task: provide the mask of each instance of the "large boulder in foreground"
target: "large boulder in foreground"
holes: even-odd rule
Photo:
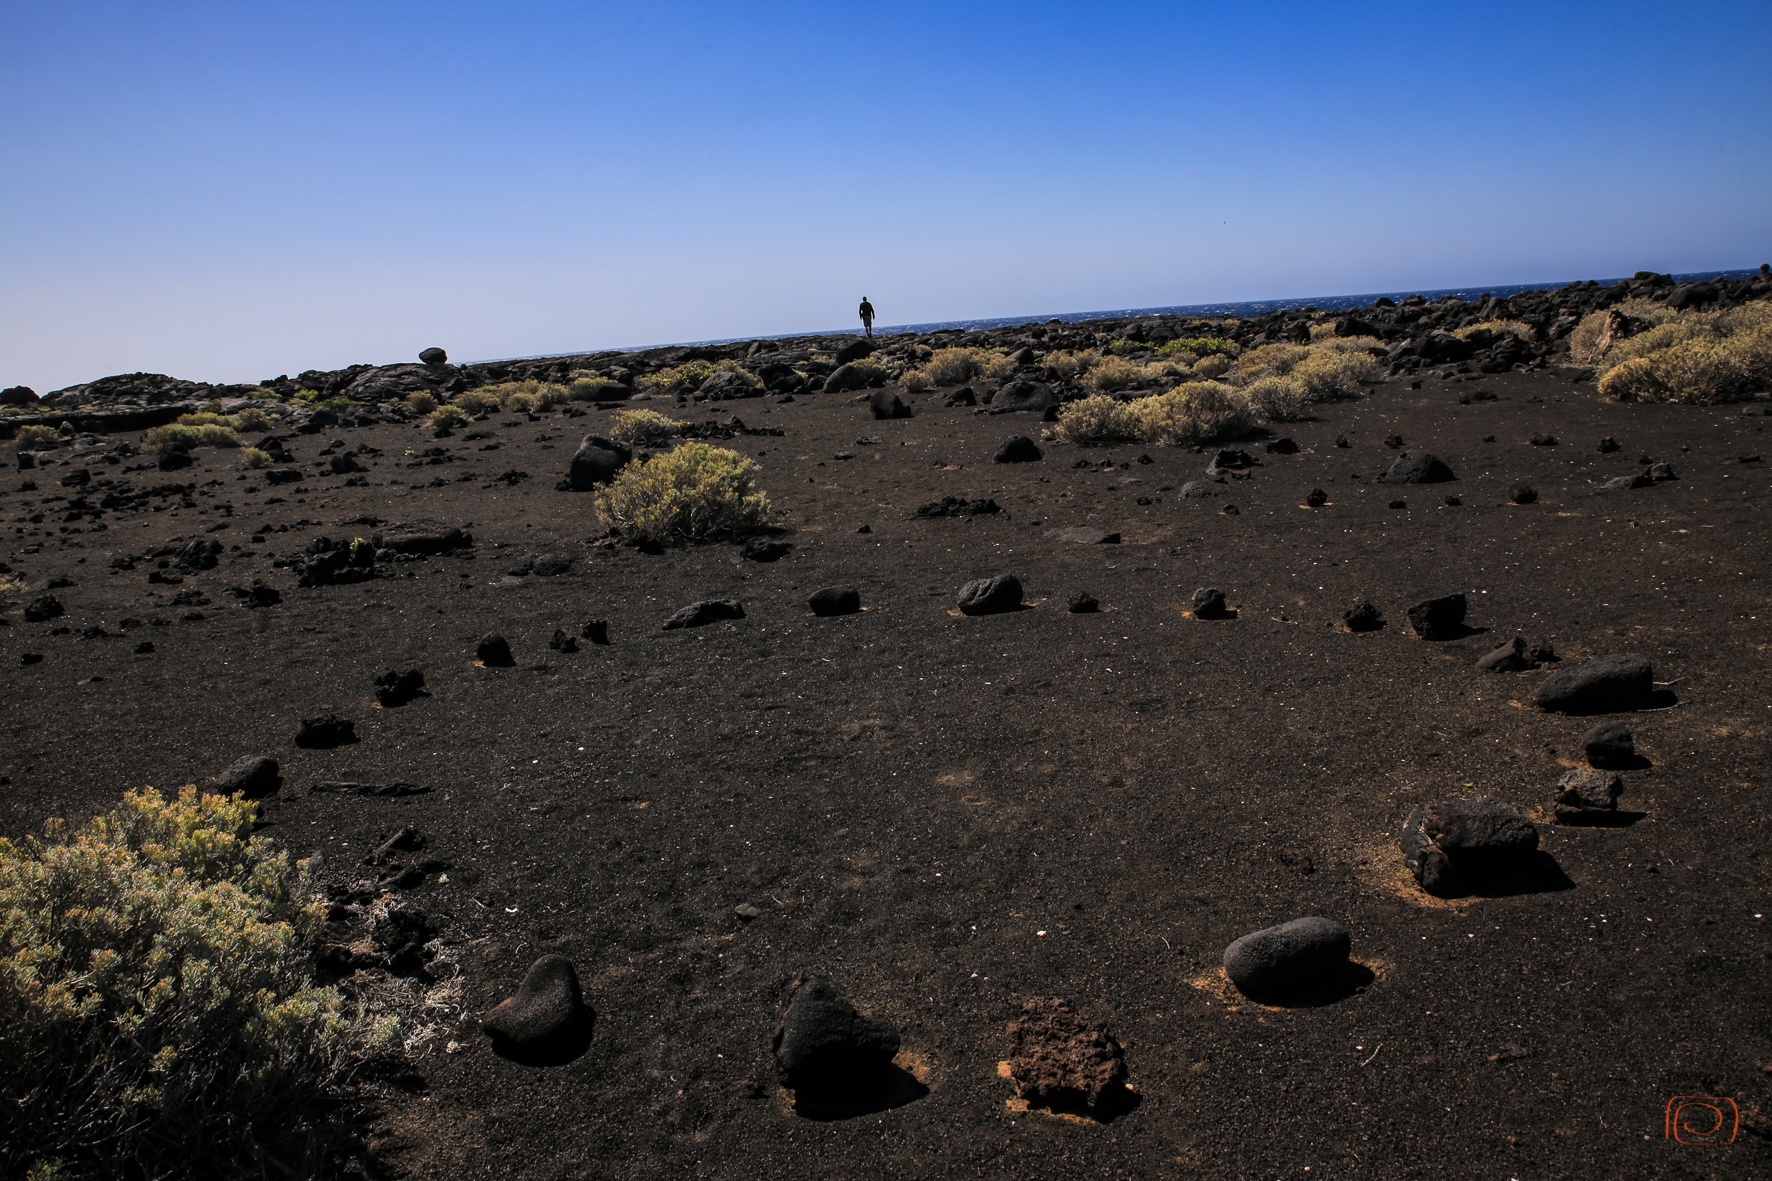
[[[1606,654],[1582,664],[1553,673],[1540,687],[1535,704],[1544,711],[1580,715],[1635,710],[1648,704],[1653,694],[1653,669],[1648,659],[1632,654]]]
[[[1480,889],[1510,877],[1529,867],[1537,851],[1539,838],[1536,827],[1510,803],[1495,799],[1471,801],[1449,801],[1415,807],[1405,821],[1400,844],[1406,866],[1427,892],[1442,895]]]
[[[632,460],[632,450],[621,443],[599,436],[586,435],[572,458],[569,473],[569,483],[573,491],[587,491],[613,480],[622,467]]]
[[[1003,574],[991,578],[971,580],[962,587],[958,599],[958,608],[965,615],[982,615],[1012,611],[1019,608],[1023,601],[1023,588],[1019,578],[1012,574]]]
[[[1043,383],[1018,379],[1006,383],[996,391],[990,403],[990,413],[995,414],[1017,412],[1043,412],[1058,404],[1058,399],[1050,387]]]
[[[494,1008],[481,1022],[481,1029],[492,1038],[496,1053],[534,1065],[559,1065],[581,1056],[588,1047],[595,1013],[585,1004],[573,961],[558,955],[547,955],[533,962],[514,995]]]
[[[1224,952],[1223,962],[1227,976],[1245,995],[1258,998],[1289,998],[1329,992],[1344,979],[1349,964],[1350,936],[1346,926],[1324,917],[1306,916],[1245,935],[1231,943]]]
[[[1125,1099],[1127,1074],[1122,1047],[1104,1028],[1081,1017],[1063,998],[1051,997],[1026,1000],[1020,1017],[1010,1024],[1009,1074],[1020,1096],[1034,1106],[1101,1116],[1109,1115]]]
[[[806,1113],[843,1113],[881,1104],[894,1081],[893,1059],[900,1047],[899,1033],[889,1024],[862,1016],[827,979],[807,976],[795,986],[783,1020],[774,1035],[772,1048],[784,1084],[795,1091],[796,1108]]]
[[[1436,456],[1425,452],[1404,451],[1379,478],[1380,482],[1394,484],[1427,484],[1452,481],[1456,478],[1451,468]]]

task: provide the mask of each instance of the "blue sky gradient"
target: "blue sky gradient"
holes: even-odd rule
[[[135,368],[226,382],[357,362],[406,360],[431,343],[467,359],[846,326],[865,291],[890,323],[1186,303],[1753,266],[1772,257],[1772,4],[1214,4],[828,4],[108,3],[0,1],[0,383],[47,389]]]

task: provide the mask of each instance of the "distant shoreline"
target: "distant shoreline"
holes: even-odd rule
[[[1488,295],[1509,297],[1528,291],[1553,290],[1588,280],[1560,281],[1418,290],[1402,290],[1343,295],[1042,314],[906,324],[876,327],[875,336],[918,334],[953,330],[978,331],[1058,320],[1068,323],[1158,315],[1203,317],[1234,316],[1242,318],[1309,307],[1321,310],[1349,310],[1370,306],[1379,298],[1399,300],[1414,294],[1432,301],[1452,296],[1474,302]],[[846,327],[596,349],[583,349],[544,354],[476,359],[473,365],[582,356],[600,352],[636,353],[661,348],[716,346],[755,340],[774,340],[819,336],[860,336],[860,327]],[[1755,267],[1719,271],[1672,274],[1677,283],[1749,278],[1759,274]],[[1630,280],[1627,276],[1593,281],[1603,288]]]

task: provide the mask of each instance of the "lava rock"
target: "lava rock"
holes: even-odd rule
[[[1068,607],[1069,613],[1077,614],[1098,612],[1100,608],[1098,600],[1087,592],[1079,592],[1070,599]]]
[[[1035,1106],[1070,1112],[1109,1114],[1115,1105],[1125,1100],[1127,1073],[1122,1047],[1104,1028],[1083,1018],[1062,997],[1034,998],[1023,1003],[1021,1016],[1008,1026],[1010,1075],[1019,1096]]]
[[[990,414],[1019,412],[1044,412],[1057,405],[1057,397],[1049,386],[1041,382],[1018,379],[1007,382],[997,390],[990,403]]]
[[[932,519],[997,514],[1003,511],[994,500],[986,498],[968,499],[950,496],[938,501],[926,503],[915,510],[913,516],[920,519]]]
[[[1449,466],[1437,457],[1425,452],[1414,452],[1404,451],[1379,478],[1380,482],[1394,484],[1427,484],[1452,481],[1456,478]]]
[[[27,603],[22,612],[25,622],[44,622],[63,616],[66,610],[57,598],[50,595],[43,595]]]
[[[1444,640],[1460,637],[1463,633],[1468,601],[1463,593],[1459,593],[1418,602],[1407,609],[1407,617],[1412,629],[1424,640]]]
[[[429,556],[445,554],[458,549],[472,547],[472,536],[459,528],[450,528],[445,530],[408,532],[388,535],[377,535],[373,540],[375,547],[388,549],[398,554]]]
[[[1538,498],[1538,493],[1530,484],[1523,482],[1517,482],[1510,487],[1509,498],[1512,503],[1518,505],[1529,505],[1535,503]]]
[[[1224,951],[1223,962],[1227,976],[1240,991],[1251,997],[1276,999],[1308,996],[1331,991],[1344,979],[1349,965],[1350,935],[1346,927],[1325,917],[1307,916],[1251,933],[1234,940]]]
[[[1375,605],[1365,598],[1358,598],[1342,614],[1343,623],[1351,632],[1367,632],[1384,628],[1385,622],[1383,614]]]
[[[550,649],[568,654],[579,651],[578,637],[563,628],[556,628],[549,642]]]
[[[593,645],[606,646],[610,643],[608,629],[608,621],[604,619],[592,619],[585,623],[580,634],[581,638],[589,640]]]
[[[1314,488],[1307,494],[1306,503],[1310,508],[1318,508],[1327,504],[1329,499],[1326,491],[1320,488]]]
[[[479,640],[476,647],[476,660],[486,667],[510,667],[516,664],[508,641],[499,633],[488,633]]]
[[[1060,542],[1082,544],[1118,544],[1122,541],[1119,533],[1102,530],[1091,526],[1071,526],[1050,531],[1047,535],[1049,539]]]
[[[1536,703],[1541,710],[1570,714],[1591,714],[1639,709],[1647,704],[1653,694],[1653,669],[1648,659],[1632,654],[1606,654],[1580,665],[1554,672],[1540,687]]]
[[[1183,484],[1180,490],[1181,495],[1185,498],[1205,498],[1223,495],[1225,491],[1224,487],[1216,482],[1200,481],[1188,481]]]
[[[1212,587],[1202,587],[1195,590],[1191,598],[1191,607],[1193,615],[1200,619],[1215,619],[1227,617],[1228,612],[1225,593],[1220,589]]]
[[[193,466],[193,460],[186,450],[174,445],[165,448],[158,457],[157,466],[160,471],[174,471],[183,470]],[[273,469],[265,471],[265,477],[269,483],[291,482],[272,477],[286,471],[292,472],[294,479],[299,479],[299,472],[293,472],[293,469]]]
[[[433,346],[423,350],[418,354],[418,358],[421,363],[432,366],[439,366],[447,364],[448,359],[446,351],[442,348]]]
[[[861,597],[858,589],[851,587],[829,586],[815,591],[808,599],[808,606],[814,615],[824,617],[853,614],[861,611]]]
[[[670,630],[700,627],[724,620],[745,618],[745,613],[739,600],[726,599],[722,600],[711,599],[696,602],[685,607],[672,614],[662,625],[662,630]]]
[[[1016,434],[1005,442],[993,453],[993,463],[1017,463],[1036,462],[1043,459],[1043,451],[1030,437]]]
[[[900,1045],[899,1033],[891,1025],[863,1017],[831,984],[820,977],[806,977],[796,985],[782,1022],[774,1034],[772,1049],[786,1086],[796,1090],[809,1089],[824,1092],[849,1093],[868,1088],[879,1074],[890,1067]]]
[[[894,392],[885,389],[875,390],[868,400],[873,417],[877,420],[910,418],[914,415],[911,406]]]
[[[295,742],[298,747],[310,749],[327,749],[358,742],[354,721],[332,714],[327,714],[320,717],[301,720]]]
[[[1256,460],[1245,451],[1234,449],[1220,449],[1206,470],[1206,476],[1217,477],[1232,471],[1245,471],[1256,464]]]
[[[1620,721],[1610,721],[1593,726],[1582,735],[1583,750],[1591,767],[1602,769],[1625,769],[1637,765],[1637,756],[1633,734],[1627,725]]]
[[[959,591],[958,606],[962,613],[971,616],[1008,612],[1019,608],[1023,601],[1023,586],[1018,577],[1012,574],[1004,574],[993,577],[969,581]]]
[[[1485,654],[1476,661],[1476,669],[1487,672],[1520,672],[1536,667],[1529,653],[1527,643],[1522,637],[1517,636]]]
[[[947,407],[975,407],[977,403],[977,398],[974,390],[968,386],[959,389],[947,395],[943,403]]]
[[[1555,801],[1556,819],[1563,823],[1589,823],[1611,819],[1617,813],[1617,800],[1623,790],[1623,779],[1614,771],[1582,768],[1569,771],[1558,779]]]
[[[1400,845],[1405,864],[1424,889],[1433,894],[1448,894],[1483,885],[1525,867],[1537,852],[1539,836],[1534,825],[1510,804],[1498,799],[1452,801],[1415,807],[1405,821]]]
[[[283,784],[277,759],[261,755],[246,755],[235,761],[218,776],[215,783],[222,794],[242,793],[249,798],[260,798],[275,794]]]
[[[1300,448],[1296,441],[1288,437],[1281,437],[1267,443],[1264,448],[1266,452],[1271,454],[1290,455],[1299,454]]]
[[[32,406],[38,401],[38,396],[31,387],[19,385],[0,389],[0,406]]]
[[[514,995],[497,1006],[481,1021],[481,1029],[493,1039],[494,1050],[504,1056],[540,1065],[559,1065],[577,1058],[588,1048],[595,1013],[585,1004],[574,964],[564,956],[548,955],[533,962]]]
[[[275,467],[265,469],[261,476],[268,485],[298,484],[302,477],[300,470],[292,467]],[[168,470],[166,461],[172,453],[162,454],[161,463],[162,470]],[[185,456],[186,463],[178,466],[189,466],[189,457]]]
[[[874,345],[866,337],[853,339],[840,347],[834,352],[833,357],[837,364],[841,365],[860,360],[869,356],[874,352]]]
[[[740,557],[746,560],[764,563],[774,562],[787,555],[793,548],[791,543],[763,537],[752,537],[745,542],[740,551]]]
[[[421,696],[428,696],[424,691],[425,681],[424,674],[419,669],[411,669],[403,672],[390,670],[375,680],[377,701],[385,708],[399,707]]]
[[[847,363],[838,366],[825,380],[823,390],[828,393],[843,393],[866,388],[869,383],[868,374],[853,363]]]
[[[587,491],[612,481],[619,472],[632,458],[632,451],[626,445],[600,436],[586,435],[571,460],[568,479],[572,491]]]
[[[1623,491],[1649,487],[1653,485],[1653,481],[1647,474],[1636,474],[1619,476],[1606,480],[1602,485],[1602,489],[1606,491]]]
[[[1613,436],[1607,435],[1600,442],[1597,447],[1598,452],[1604,454],[1612,453],[1621,449],[1621,445],[1616,440]]]
[[[329,465],[331,472],[336,475],[361,472],[366,470],[357,460],[354,455],[348,453],[331,456]]]

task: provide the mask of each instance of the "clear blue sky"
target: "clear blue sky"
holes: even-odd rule
[[[136,368],[229,382],[357,362],[406,360],[431,343],[467,359],[846,326],[865,292],[885,323],[1736,267],[1772,260],[1772,3],[899,3],[220,3],[0,0],[0,383],[50,388]]]

